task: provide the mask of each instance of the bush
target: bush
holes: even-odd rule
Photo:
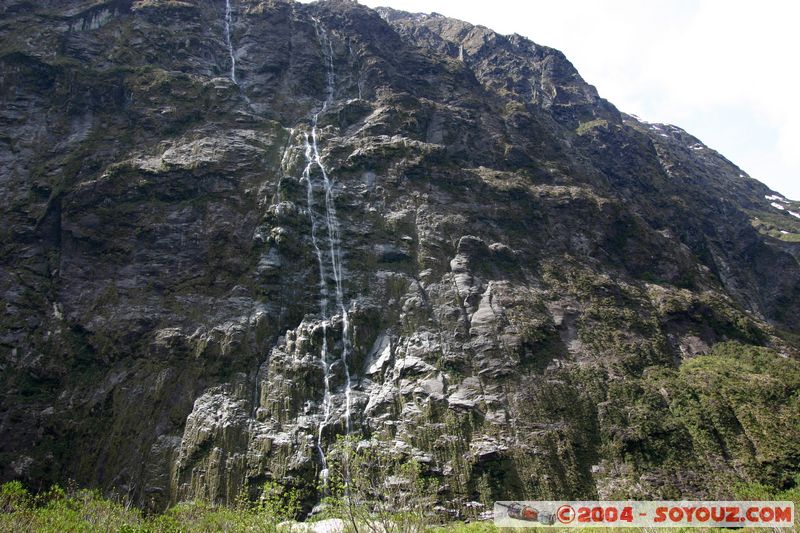
[[[296,519],[301,511],[301,507],[297,491],[294,488],[285,486],[273,481],[268,481],[263,484],[261,494],[255,506],[256,513],[272,519],[276,523]]]
[[[426,530],[432,520],[431,511],[435,502],[436,487],[434,481],[425,479],[417,462],[389,448],[386,444],[376,440],[356,442],[351,438],[340,438],[329,455],[330,472],[328,482],[320,489],[328,495],[323,500],[325,510],[323,516],[343,519],[349,529],[357,533],[362,531],[388,533],[417,533]]]
[[[30,505],[31,498],[28,492],[19,481],[11,481],[0,486],[0,512],[9,513],[25,509]]]
[[[0,504],[3,512],[0,516],[0,531],[26,531],[49,532],[78,531],[138,531],[143,524],[140,511],[113,501],[103,498],[95,491],[72,489],[66,490],[57,485],[33,498],[20,482],[9,482],[0,487]]]

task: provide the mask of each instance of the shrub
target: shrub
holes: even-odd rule
[[[3,484],[0,488],[0,512],[9,513],[27,508],[31,502],[31,498],[28,492],[19,481],[12,481]]]
[[[271,519],[276,523],[294,519],[299,515],[301,508],[297,490],[294,488],[283,485],[273,481],[268,481],[263,484],[261,494],[255,506],[257,513]]]
[[[328,481],[322,489],[327,495],[323,500],[325,507],[324,516],[340,518],[346,522],[348,528],[357,533],[362,531],[388,533],[417,533],[426,530],[431,521],[431,511],[435,501],[436,487],[434,481],[423,478],[420,466],[417,462],[390,448],[385,443],[375,440],[356,442],[351,438],[340,438],[330,454],[330,472]]]

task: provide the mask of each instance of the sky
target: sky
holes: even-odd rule
[[[434,12],[488,27],[504,34],[519,33],[539,44],[554,47],[565,53],[587,82],[622,111],[634,114],[647,121],[671,123],[683,128],[745,170],[749,174],[789,198],[800,200],[800,71],[797,67],[800,50],[800,2],[773,0],[487,0],[359,0],[370,7],[384,5],[412,12]]]

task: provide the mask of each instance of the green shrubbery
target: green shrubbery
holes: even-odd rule
[[[30,531],[43,532],[142,531],[143,519],[140,511],[131,507],[101,497],[98,492],[82,489],[72,489],[68,491],[56,485],[47,491],[33,496],[16,480],[0,486],[0,530],[17,532]]]
[[[302,504],[296,489],[271,481],[263,484],[260,496],[254,502],[242,495],[232,507],[218,506],[202,502],[186,502],[175,505],[159,515],[147,516],[137,509],[119,500],[104,498],[96,491],[55,486],[43,493],[35,495],[28,492],[19,481],[13,481],[0,486],[0,531],[70,532],[75,531],[176,532],[245,531],[268,532],[291,529],[289,525],[279,526],[300,517]],[[330,474],[320,490],[323,495],[322,504],[311,520],[339,519],[347,532],[415,533],[423,531],[437,520],[432,511],[438,486],[423,476],[418,463],[376,441],[361,441],[357,444],[341,438],[329,452]]]
[[[265,484],[261,498],[255,502],[240,501],[235,507],[216,506],[198,502],[181,503],[156,516],[144,516],[139,510],[113,500],[103,498],[95,491],[54,487],[43,493],[32,496],[17,480],[0,486],[0,531],[27,532],[93,532],[100,531],[129,533],[258,532],[291,531],[285,521],[300,511],[300,505],[295,491],[273,482]],[[415,533],[428,530],[432,533],[497,533],[498,529],[490,522],[462,522],[438,523],[432,515],[432,487],[419,476],[419,465],[363,448],[353,449],[338,448],[335,469],[330,476],[323,511],[311,520],[341,518],[346,533]],[[800,508],[800,476],[796,477],[793,488],[781,491],[759,483],[737,484],[733,487],[736,498],[744,500],[767,500],[792,501]],[[341,476],[344,472],[343,467],[351,471],[377,473],[376,469],[385,468],[384,473],[367,477],[356,475],[352,481],[345,483]],[[635,531],[631,529],[584,529],[606,533]],[[527,531],[554,531],[550,529],[532,528]],[[696,531],[677,529],[673,531]]]
[[[242,495],[232,507],[218,506],[203,502],[186,502],[177,504],[159,515],[146,516],[139,510],[118,500],[104,498],[96,491],[55,486],[42,494],[32,495],[17,480],[0,486],[0,531],[20,531],[53,532],[76,531],[173,532],[241,531],[271,532],[291,527],[279,525],[301,517],[301,502],[296,489],[271,481],[263,484],[260,497],[253,502]],[[330,475],[320,490],[323,495],[321,510],[311,520],[340,519],[349,532],[415,533],[424,531],[433,521],[432,511],[436,490],[431,481],[426,481],[418,464],[402,455],[386,449],[377,441],[362,442],[357,446],[343,438],[329,451]]]
[[[419,463],[394,450],[384,448],[385,444],[376,440],[353,442],[347,438],[340,438],[329,455],[330,472],[327,482],[321,488],[324,494],[322,517],[338,518],[344,521],[348,530],[355,532],[416,533],[425,530],[428,525],[436,521],[433,511],[437,489],[435,481],[424,478]]]
[[[114,499],[103,498],[98,492],[82,489],[64,489],[56,485],[44,493],[32,495],[16,480],[0,486],[0,531],[27,532],[92,532],[101,531],[135,533],[152,533],[231,531],[255,531],[262,532],[277,531],[279,523],[295,517],[300,508],[296,492],[276,483],[269,482],[264,485],[262,497],[254,502],[240,501],[235,507],[216,506],[201,502],[188,502],[177,504],[160,515],[146,516],[138,509]]]

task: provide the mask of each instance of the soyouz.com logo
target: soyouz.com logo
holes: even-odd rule
[[[787,501],[502,501],[494,504],[494,522],[497,527],[720,527],[735,527],[793,528],[795,524],[795,511],[793,502]]]

